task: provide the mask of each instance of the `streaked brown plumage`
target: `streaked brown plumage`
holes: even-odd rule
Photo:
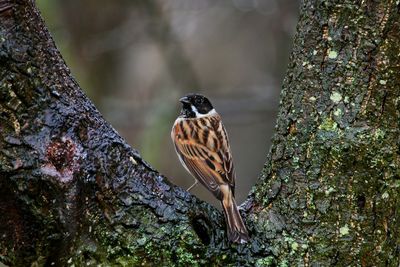
[[[221,201],[227,225],[228,239],[233,242],[241,243],[249,241],[248,233],[239,212],[234,198],[235,184],[235,173],[232,160],[228,138],[225,128],[218,113],[216,113],[208,99],[203,96],[196,94],[192,94],[181,99],[183,106],[181,114],[174,123],[171,134],[179,159],[188,172],[190,173],[218,199]]]

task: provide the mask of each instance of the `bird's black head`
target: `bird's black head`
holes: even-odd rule
[[[182,104],[181,116],[188,118],[195,118],[199,116],[208,114],[209,112],[213,110],[213,107],[211,103],[205,96],[198,94],[188,94],[179,100]]]

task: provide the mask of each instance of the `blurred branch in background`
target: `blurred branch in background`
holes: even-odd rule
[[[230,137],[238,178],[237,187],[238,201],[244,199],[260,172],[273,130],[280,88],[286,67],[297,16],[299,2],[290,0],[227,0],[223,1],[191,0],[147,1],[107,0],[65,1],[37,0],[39,5],[62,53],[75,76],[108,121],[135,147],[139,148],[144,157],[154,166],[168,176],[177,178],[173,182],[184,187],[190,185],[192,179],[179,164],[170,141],[169,132],[179,107],[177,100],[181,95],[190,92],[200,92],[210,97],[218,111],[222,115]],[[193,193],[212,203],[209,193],[198,186]]]

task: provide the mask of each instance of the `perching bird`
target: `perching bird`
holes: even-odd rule
[[[172,128],[171,137],[175,146],[176,151],[181,162],[188,172],[192,174],[196,181],[188,190],[197,184],[198,181],[210,191],[217,199],[221,201],[227,225],[227,234],[228,238],[231,242],[244,243],[249,240],[249,235],[241,217],[234,198],[235,184],[235,175],[228,138],[225,128],[222,123],[220,115],[216,112],[209,100],[205,97],[199,94],[190,94],[178,100],[183,104],[182,109]]]

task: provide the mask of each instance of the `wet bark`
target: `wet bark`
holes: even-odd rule
[[[269,246],[275,253],[280,263],[285,262],[289,265],[332,266],[399,266],[399,173],[399,115],[400,78],[399,74],[400,60],[400,18],[398,1],[304,1],[294,43],[294,47],[283,88],[276,132],[268,161],[264,169],[263,176],[255,191],[257,201],[268,216],[268,221],[252,231],[268,233],[272,236]]]
[[[65,65],[32,0],[0,0],[0,262],[10,266],[45,265],[63,266],[67,265],[178,266],[328,266],[333,266],[399,266],[399,147],[400,51],[399,4],[393,1],[379,3],[371,1],[304,1],[290,62],[284,83],[276,132],[271,150],[259,181],[243,206],[243,216],[252,238],[248,245],[227,244],[223,218],[218,211],[172,184],[142,159],[137,151],[131,148],[102,117],[80,89]]]

